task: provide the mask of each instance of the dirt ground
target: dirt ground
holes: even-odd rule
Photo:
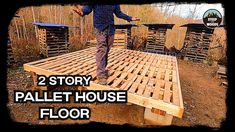
[[[216,77],[216,73],[217,67],[209,66],[206,64],[193,63],[188,61],[178,60],[180,80],[185,110],[182,119],[174,118],[172,123],[173,125],[184,126],[203,125],[219,128],[221,121],[225,119],[226,107],[225,101],[226,95],[226,87],[220,86],[221,80]],[[28,72],[24,72],[22,67],[18,67],[14,68],[8,68],[8,80],[7,84],[9,93],[9,100],[8,107],[11,114],[12,119],[18,122],[25,122],[31,124],[45,124],[74,123],[88,123],[89,121],[73,120],[67,120],[63,121],[59,120],[38,120],[38,108],[44,106],[53,106],[56,108],[63,106],[88,106],[91,110],[92,113],[90,121],[100,122],[115,124],[131,124],[137,126],[143,126],[144,120],[143,118],[144,108],[136,105],[114,104],[72,104],[74,103],[66,104],[36,104],[28,103],[22,104],[13,102],[13,90],[31,90],[33,83],[30,75]]]

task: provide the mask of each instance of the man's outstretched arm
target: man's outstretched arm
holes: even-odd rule
[[[134,17],[132,17],[125,14],[121,11],[120,6],[121,5],[116,5],[115,8],[114,13],[117,17],[128,21],[128,22],[133,21],[138,21],[139,19],[140,18]]]

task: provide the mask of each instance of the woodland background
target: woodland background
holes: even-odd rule
[[[18,10],[16,15],[20,17],[14,17],[11,22],[9,26],[9,35],[15,55],[17,60],[26,61],[31,61],[38,57],[39,49],[37,27],[32,24],[32,22],[38,22],[60,24],[64,24],[70,26],[77,26],[80,28],[69,28],[69,34],[70,52],[75,51],[84,48],[87,41],[95,39],[93,31],[93,15],[92,13],[84,18],[81,17],[73,11],[73,5],[44,5],[42,6],[34,6],[22,8]],[[140,24],[145,23],[160,23],[175,24],[172,30],[167,30],[166,45],[167,48],[175,48],[179,50],[183,45],[184,37],[185,39],[186,28],[180,27],[181,25],[189,23],[202,23],[201,19],[196,19],[197,14],[196,13],[197,5],[195,5],[195,8],[189,12],[188,18],[183,18],[178,15],[174,13],[174,9],[169,11],[169,7],[172,6],[176,7],[177,5],[162,4],[158,9],[155,4],[148,4],[144,5],[121,5],[121,10],[125,13],[131,16],[137,16],[141,21],[131,23],[140,25],[132,29],[133,38],[135,38],[135,50],[142,50],[146,41],[147,33],[147,27]],[[226,61],[226,30],[223,28],[217,28],[214,33],[211,45],[210,44],[211,49],[209,52],[209,60],[216,61]],[[119,19],[115,16],[115,24],[129,23],[127,21]]]

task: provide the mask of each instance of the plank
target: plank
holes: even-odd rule
[[[158,100],[160,95],[161,85],[161,81],[160,80],[156,80],[155,88],[153,92],[152,98]]]
[[[127,77],[128,73],[124,73],[118,78],[117,78],[111,86],[113,87],[117,87],[124,79],[125,78]]]
[[[179,88],[178,88],[176,83],[173,83],[173,104],[177,105],[177,106],[181,105],[178,103],[180,103],[179,98]]]
[[[144,76],[138,76],[136,80],[133,84],[129,90],[129,92],[134,93],[135,93],[135,92],[143,77]]]
[[[172,83],[168,82],[166,82],[165,85],[164,95],[163,100],[165,102],[170,103],[171,96],[171,92],[170,88],[172,87]]]
[[[138,95],[142,95],[148,82],[149,78],[147,77],[143,77],[143,80],[139,87],[138,91],[137,92]]]
[[[130,89],[129,88],[133,83],[136,79],[137,77],[137,75],[131,75],[131,79],[129,79],[119,88],[121,89],[126,90]]]

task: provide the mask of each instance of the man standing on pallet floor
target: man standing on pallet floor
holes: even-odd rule
[[[93,11],[93,20],[95,33],[97,41],[97,51],[96,55],[97,75],[98,83],[104,85],[108,84],[107,83],[108,74],[108,70],[106,69],[108,60],[108,54],[113,44],[115,31],[114,22],[114,18],[113,13],[119,18],[121,18],[128,21],[128,22],[132,21],[136,21],[140,20],[136,17],[132,17],[125,14],[121,11],[120,6],[121,5],[104,5],[100,4],[102,5],[86,5],[84,6],[76,5],[74,11],[80,15],[82,16],[87,15]]]

